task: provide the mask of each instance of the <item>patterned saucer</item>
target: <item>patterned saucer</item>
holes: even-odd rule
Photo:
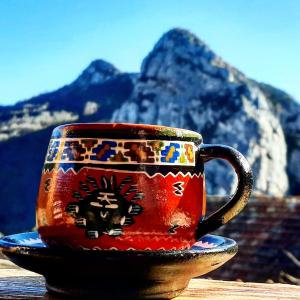
[[[36,232],[29,232],[3,237],[0,241],[0,250],[12,261],[21,267],[45,276],[48,291],[54,293],[75,298],[90,299],[96,298],[111,299],[168,299],[178,296],[187,286],[191,278],[203,275],[221,266],[237,253],[237,245],[235,241],[220,236],[210,235],[204,236],[188,250],[153,251],[81,250],[74,250],[50,248],[42,242]]]

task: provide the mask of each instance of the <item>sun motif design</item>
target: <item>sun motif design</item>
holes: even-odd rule
[[[69,203],[66,208],[66,212],[75,219],[75,226],[85,229],[86,235],[89,238],[93,239],[101,237],[104,233],[110,236],[118,236],[123,234],[123,227],[134,224],[134,217],[141,214],[144,209],[137,202],[143,199],[143,193],[138,191],[137,186],[129,175],[117,187],[117,181],[115,175],[108,178],[102,175],[99,182],[93,177],[88,175],[85,182],[80,181],[79,187],[79,191],[74,191],[73,196],[76,200],[76,201]]]

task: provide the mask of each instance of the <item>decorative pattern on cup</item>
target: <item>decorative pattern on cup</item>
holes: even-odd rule
[[[193,142],[179,141],[149,140],[133,140],[111,139],[83,138],[63,138],[59,139],[51,139],[46,157],[45,163],[81,163],[86,164],[90,163],[95,164],[135,164],[160,165],[195,166],[195,153],[196,149]]]
[[[86,182],[80,182],[79,189],[72,194],[75,201],[69,203],[66,208],[67,213],[74,218],[74,224],[78,227],[84,229],[87,238],[95,239],[99,238],[104,234],[111,236],[119,236],[123,234],[123,227],[129,226],[135,223],[134,217],[141,214],[143,209],[141,205],[137,203],[139,200],[143,199],[143,193],[137,189],[137,185],[133,182],[132,177],[127,176],[118,187],[115,174],[109,178],[103,175],[99,182],[93,177],[88,175]],[[124,190],[124,186],[128,186],[126,190]]]
[[[190,247],[195,241],[194,233],[199,219],[205,215],[205,206],[204,179],[202,174],[180,173],[175,174],[171,172],[165,175],[158,173],[152,176],[144,171],[136,171],[105,169],[97,167],[84,167],[77,172],[71,168],[66,171],[59,166],[49,171],[43,172],[40,188],[37,216],[39,231],[44,241],[51,245],[57,244],[80,248],[94,249],[96,247],[100,249],[138,249],[142,250],[147,249],[155,250],[162,249],[180,249]]]

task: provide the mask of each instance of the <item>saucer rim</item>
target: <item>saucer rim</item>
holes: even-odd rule
[[[204,248],[193,246],[187,249],[173,250],[137,250],[131,249],[127,250],[107,249],[77,249],[71,248],[50,247],[42,241],[42,244],[46,246],[36,247],[33,245],[20,245],[15,242],[11,242],[4,240],[15,235],[28,234],[39,234],[33,230],[28,232],[23,232],[4,236],[0,238],[0,251],[9,253],[18,252],[18,254],[31,255],[50,255],[56,255],[60,256],[63,254],[81,254],[91,255],[91,253],[96,253],[94,255],[106,255],[114,256],[112,255],[123,256],[129,256],[133,255],[138,256],[173,256],[174,254],[179,255],[185,255],[188,253],[191,255],[198,255],[219,253],[225,251],[229,251],[238,252],[238,246],[236,241],[230,238],[224,237],[219,235],[209,234],[202,237],[209,236],[217,237],[223,239],[223,243],[222,243],[211,248]],[[200,238],[198,241],[202,239]]]

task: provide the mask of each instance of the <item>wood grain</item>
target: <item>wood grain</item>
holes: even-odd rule
[[[242,282],[224,281],[220,281],[204,279],[193,279],[190,283],[188,289],[180,296],[175,299],[178,300],[206,299],[211,300],[242,300],[275,299],[300,299],[300,287],[291,285],[281,284],[244,283]],[[13,265],[9,265],[5,268],[0,268],[0,299],[46,299],[50,300],[61,299],[50,295],[46,291],[44,278],[37,274],[18,268]]]

